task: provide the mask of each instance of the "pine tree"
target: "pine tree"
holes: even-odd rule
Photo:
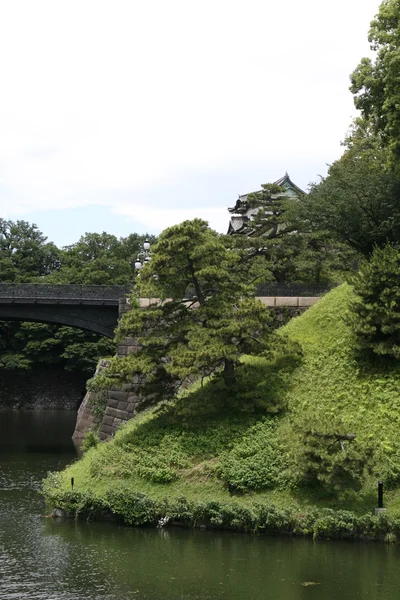
[[[361,348],[370,351],[376,355],[400,358],[400,251],[388,243],[384,248],[376,248],[369,261],[365,261],[361,266],[359,271],[353,278],[353,284],[356,297],[352,305],[348,320],[355,334]]]
[[[104,373],[102,384],[106,385],[115,380],[131,381],[135,378],[143,392],[155,401],[171,397],[185,381],[206,377],[214,373],[219,373],[228,389],[235,385],[235,370],[243,353],[259,354],[267,347],[271,329],[270,311],[260,302],[254,298],[254,287],[247,285],[246,271],[242,267],[240,253],[226,247],[226,236],[220,236],[208,227],[205,221],[195,219],[167,229],[161,234],[152,252],[151,261],[145,265],[137,279],[135,292],[131,299],[132,309],[122,318],[117,338],[135,337],[138,347],[138,351],[125,357],[112,359],[109,368]],[[141,308],[139,298],[153,298],[149,305]]]

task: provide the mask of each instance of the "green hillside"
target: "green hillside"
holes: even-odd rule
[[[50,474],[43,486],[49,504],[82,516],[100,517],[111,513],[132,524],[157,523],[160,518],[190,525],[204,524],[248,530],[287,531],[334,537],[378,537],[383,532],[400,532],[400,495],[397,490],[400,480],[400,393],[398,384],[400,369],[395,363],[371,367],[356,354],[351,334],[343,319],[352,296],[351,287],[344,285],[328,294],[314,306],[282,328],[272,356],[243,361],[235,394],[228,396],[219,380],[193,388],[173,404],[167,404],[144,413],[124,426],[111,442],[89,449],[82,458],[60,474]],[[376,481],[385,480],[388,515],[379,519],[370,516],[376,504]],[[71,491],[71,476],[75,486]]]

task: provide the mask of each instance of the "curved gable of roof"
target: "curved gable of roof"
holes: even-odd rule
[[[290,178],[287,171],[284,176],[273,183],[276,185],[278,185],[285,189],[288,196],[296,197],[300,195],[304,195],[305,193],[302,189],[295,184]],[[232,207],[228,207],[228,211],[231,213],[237,213],[242,214],[247,211],[247,198],[250,194],[255,193],[262,191],[261,189],[256,192],[250,192],[239,196],[234,206]]]
[[[284,176],[273,183],[280,186],[287,190],[293,190],[293,193],[294,191],[296,195],[301,195],[305,194],[305,192],[295,184],[292,181],[289,176],[287,172],[286,172]]]

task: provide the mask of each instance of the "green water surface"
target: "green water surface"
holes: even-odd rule
[[[203,600],[224,598],[230,600],[301,600],[311,598],[321,600],[395,600],[400,598],[400,547],[376,543],[333,542],[245,535],[226,532],[192,531],[177,529],[134,529],[107,523],[79,523],[46,518],[42,499],[38,492],[41,480],[47,471],[59,469],[76,457],[70,441],[75,415],[59,411],[42,413],[15,413],[0,412],[0,599],[91,600],[131,599],[156,600]]]

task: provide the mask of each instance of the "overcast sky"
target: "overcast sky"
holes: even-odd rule
[[[380,6],[376,0],[182,0],[0,0],[0,217],[33,221],[58,246],[74,243],[85,231],[104,231],[123,237],[132,231],[159,233],[163,228],[196,216],[209,220],[212,227],[225,233],[229,219],[227,207],[234,205],[237,195],[258,189],[261,183],[274,181],[287,172],[302,189],[326,172],[326,165],[341,155],[340,143],[355,113],[349,86],[349,75],[369,49],[367,38],[369,24]]]

